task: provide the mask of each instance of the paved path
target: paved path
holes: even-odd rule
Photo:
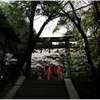
[[[58,80],[42,80],[44,79],[39,80],[31,79],[26,79],[26,78],[22,76],[22,77],[19,78],[17,82],[16,82],[14,86],[8,93],[4,98],[5,99],[79,99],[78,95],[70,79]]]
[[[14,99],[34,99],[32,98],[37,99],[67,99],[69,98],[68,93],[66,87],[64,83],[64,80],[48,80],[50,81],[46,80],[34,80],[32,79],[28,80],[26,79],[23,83],[23,84],[17,92],[13,98]]]

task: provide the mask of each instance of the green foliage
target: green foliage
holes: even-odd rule
[[[92,59],[94,64],[97,69],[98,65],[99,61],[100,63],[100,55],[97,53],[99,53],[98,49],[99,49],[97,45],[98,45],[97,42],[98,41],[94,38],[95,39],[90,38],[89,41],[89,45]]]
[[[66,33],[65,31],[65,36],[71,36],[70,40],[68,40],[72,43],[72,47],[67,51],[66,56],[61,56],[60,60],[63,66],[67,68],[63,68],[65,69],[63,70],[68,69],[67,71],[69,71],[67,74],[71,75],[72,68],[73,69],[76,71],[81,71],[86,69],[86,66],[89,71],[89,65],[87,62],[87,57],[85,51],[85,47],[84,40],[82,36],[79,32],[79,31],[74,24],[69,18],[68,15],[77,23],[77,18],[75,15],[75,13],[81,19],[81,23],[80,24],[82,28],[86,35],[89,42],[89,47],[93,63],[97,68],[99,61],[100,63],[100,58],[98,54],[99,51],[98,44],[97,40],[100,35],[100,27],[96,33],[94,31],[97,27],[98,24],[95,16],[96,12],[94,9],[94,6],[92,5],[88,7],[84,10],[84,6],[82,9],[81,5],[84,2],[80,1],[78,2],[74,1],[64,2],[63,3],[60,1],[42,1],[44,2],[39,2],[36,11],[36,15],[40,15],[48,17],[49,16],[54,12],[54,16],[58,11],[59,13],[60,14],[55,17],[59,17],[59,21],[58,21],[57,25],[53,31],[54,32],[56,33],[58,31],[63,27],[67,29]],[[17,2],[12,2],[8,4],[9,3],[0,2],[0,8],[2,9],[6,16],[9,22],[14,28],[16,31],[18,35],[18,32],[20,36],[24,36],[24,35],[29,33],[29,25],[30,11],[30,7],[31,3],[26,1],[15,1]],[[74,12],[69,4],[70,3],[75,7],[76,7]],[[67,14],[63,13],[63,10],[66,11]],[[47,41],[51,40],[48,37]],[[79,5],[81,8],[77,9]]]
[[[23,9],[27,6],[23,4],[26,4],[26,2],[21,2],[17,1],[15,2],[11,3],[13,2],[10,3],[0,2],[1,7],[0,5],[0,7],[4,13],[7,19],[10,24],[14,29],[19,36],[23,36],[23,35],[27,34],[27,32],[29,29],[29,24],[26,19],[27,19],[28,16],[29,18],[29,13],[27,17],[26,14],[27,16],[27,8],[25,9]]]
[[[43,7],[42,5],[43,13],[45,16],[49,16],[53,13],[51,12],[55,12],[55,14],[61,9],[62,9],[63,6],[60,4],[63,2],[59,1],[43,1]]]
[[[87,56],[85,52],[85,47],[84,40],[82,36],[79,32],[79,31],[73,23],[68,17],[67,14],[61,13],[60,13],[61,15],[58,22],[56,27],[55,28],[53,32],[55,32],[55,33],[61,29],[63,27],[65,27],[67,29],[67,33],[66,31],[65,36],[71,36],[70,42],[72,43],[72,46],[68,52],[70,54],[64,58],[67,58],[66,62],[65,60],[65,65],[66,65],[69,71],[70,72],[72,68],[73,68],[78,71],[83,71],[81,70],[86,71],[84,70],[88,69],[87,73],[91,70],[88,68],[90,68],[88,63],[87,62]],[[99,62],[99,57],[97,57],[98,53],[98,47],[96,42],[93,42],[94,38],[93,39],[94,35],[93,33],[97,26],[97,22],[95,21],[94,10],[93,5],[86,8],[88,8],[87,10],[83,10],[83,8],[81,8],[77,11],[75,11],[77,15],[77,16],[81,18],[81,22],[80,24],[87,37],[88,41],[90,40],[90,37],[92,42],[91,45],[89,42],[89,48],[91,51],[91,56],[93,63],[95,66],[96,68]],[[74,11],[71,11],[71,9],[68,13],[71,18],[76,22],[77,22],[77,17],[76,19]],[[77,6],[76,4],[78,3],[74,2],[70,2],[76,7]],[[73,58],[76,62],[77,63],[73,63],[72,60]],[[49,10],[48,6],[46,10],[49,11],[50,9]],[[66,9],[68,8],[63,8],[67,10],[65,11],[69,11]],[[98,34],[94,34],[97,36],[98,36]],[[65,6],[67,7],[69,5]]]

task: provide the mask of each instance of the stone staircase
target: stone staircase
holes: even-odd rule
[[[37,80],[32,79],[28,80],[25,80],[23,83],[23,84],[17,92],[13,98],[16,99],[68,99],[69,97],[64,81],[65,80]]]
[[[5,95],[3,99],[79,99],[79,97],[70,79],[68,78],[69,79],[57,80],[46,80],[42,79],[38,80],[32,79],[27,79],[23,76],[21,76],[16,82],[9,92]]]

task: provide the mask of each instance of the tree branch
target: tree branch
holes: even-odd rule
[[[87,7],[91,5],[93,5],[93,3],[92,3],[90,4],[89,4],[85,6],[83,6],[79,8],[75,9],[75,11],[77,11],[83,8]],[[70,13],[74,11],[69,11],[66,13]]]
[[[78,25],[72,17],[67,13],[63,10],[62,10],[64,14],[68,16],[71,21],[77,26]]]
[[[77,19],[78,23],[79,26],[80,24],[81,18],[78,17],[74,8],[74,7],[70,1],[69,2],[69,3],[72,9],[76,19]]]
[[[78,23],[76,23],[74,19],[72,17],[71,18],[69,14],[64,11],[62,12],[66,13],[64,14],[68,16],[71,21],[75,24],[78,30],[81,34],[84,40],[85,46],[85,50],[87,57],[89,63],[91,68],[91,72],[93,73],[93,76],[95,76],[95,68],[91,59],[90,50],[89,49],[88,40],[84,32],[81,27],[80,23],[81,19],[80,21],[79,18],[78,18],[74,9],[75,8],[71,8],[73,9],[73,13],[74,13],[76,18],[78,21]],[[72,7],[73,7],[72,3],[71,6]]]
[[[98,14],[98,20],[100,20],[100,15],[97,3],[97,1],[94,1],[94,6],[96,10],[97,16]]]

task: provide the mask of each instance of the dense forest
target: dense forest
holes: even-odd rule
[[[0,8],[5,15],[8,21],[15,31],[18,37],[21,39],[24,37],[28,37],[28,43],[23,48],[21,44],[17,44],[17,46],[13,46],[13,51],[11,52],[12,54],[16,53],[21,55],[15,59],[18,61],[9,66],[9,78],[5,81],[4,81],[0,79],[0,81],[7,82],[11,82],[15,81],[18,77],[26,62],[26,69],[24,73],[24,75],[28,78],[32,77],[31,76],[30,71],[31,73],[31,67],[30,63],[31,55],[38,40],[38,39],[46,26],[50,22],[56,19],[58,20],[57,24],[53,31],[54,34],[63,28],[65,28],[66,32],[64,33],[64,37],[69,36],[71,37],[69,41],[72,45],[68,50],[66,47],[66,55],[61,55],[60,60],[59,62],[63,65],[62,67],[63,71],[63,75],[65,78],[70,77],[77,91],[80,96],[80,98],[100,98],[100,56],[99,58],[100,50],[100,41],[99,37],[100,27],[100,2],[98,1],[89,1],[85,2],[84,0],[80,1],[67,1],[61,0],[63,1],[18,1],[12,2],[14,1],[6,2],[0,1]],[[38,32],[34,29],[34,21],[37,16],[39,17],[44,16],[45,20],[43,24],[40,28]],[[7,53],[6,51],[5,54]],[[92,96],[90,95],[93,94]]]

